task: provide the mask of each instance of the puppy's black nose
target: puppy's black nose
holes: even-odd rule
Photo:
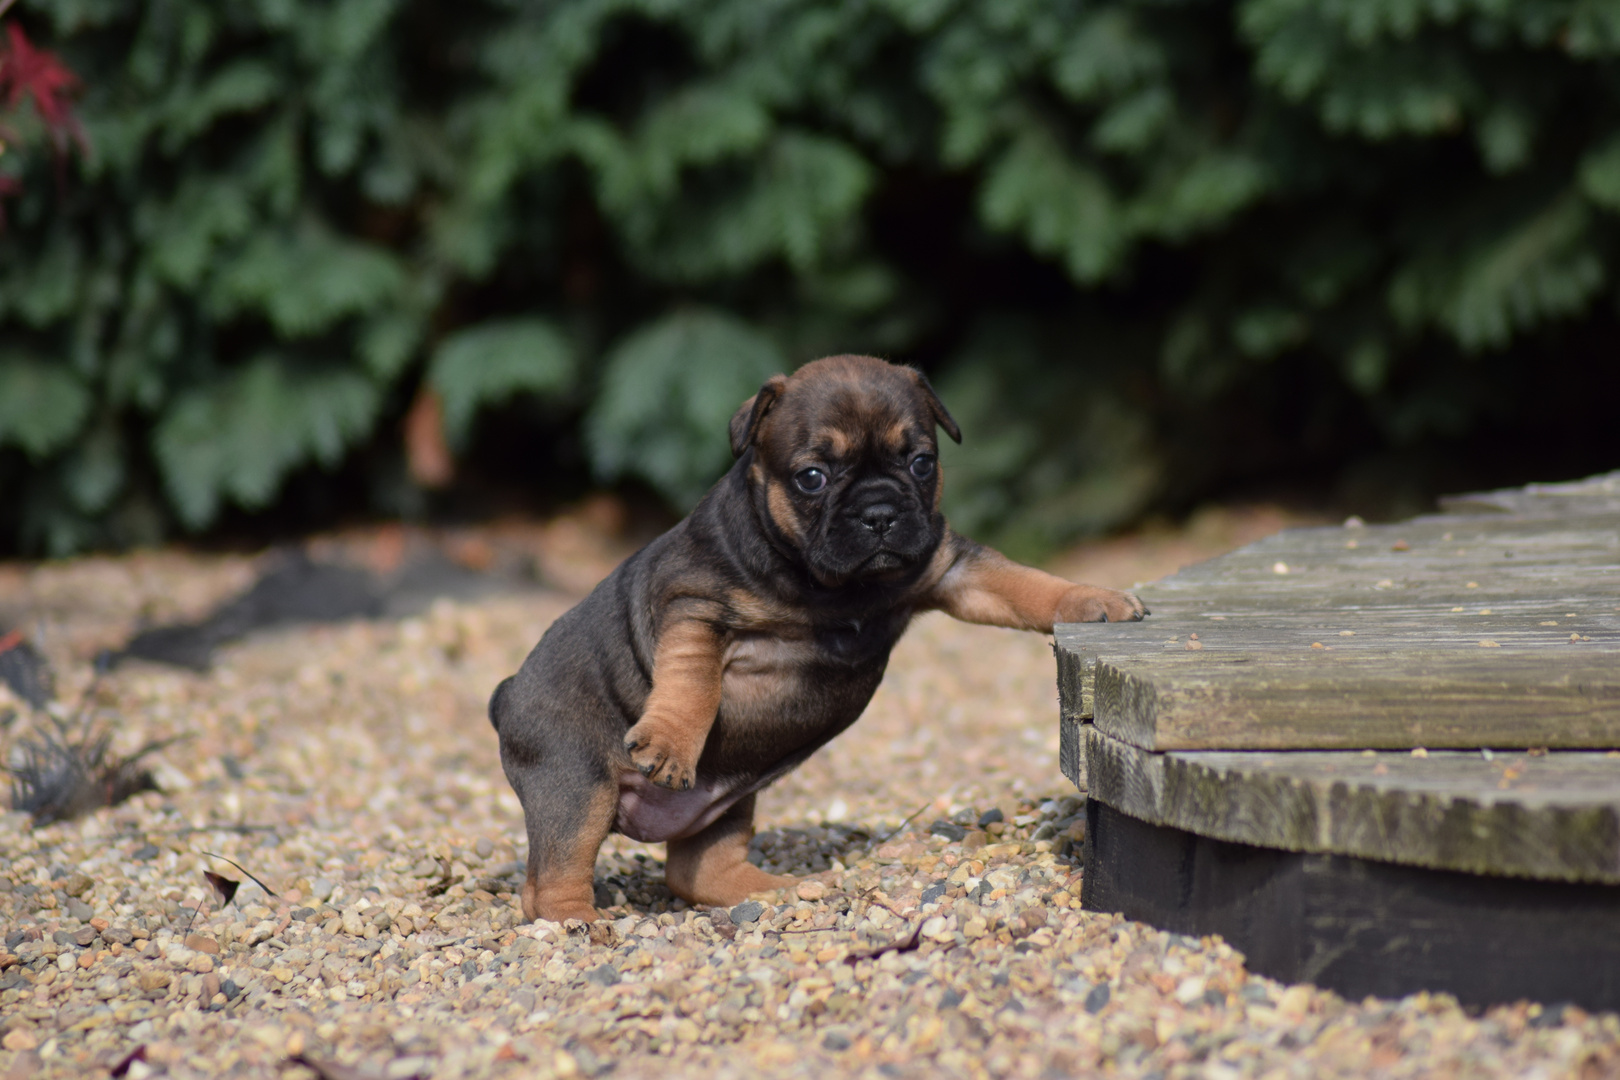
[[[898,510],[890,504],[884,503],[878,503],[866,507],[861,514],[861,522],[869,530],[881,537],[893,526],[898,516]]]

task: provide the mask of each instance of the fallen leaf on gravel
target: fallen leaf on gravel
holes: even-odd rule
[[[239,881],[232,880],[210,871],[204,871],[204,877],[212,887],[221,907],[229,904],[234,897],[240,885]]]
[[[145,1062],[147,1054],[146,1044],[140,1044],[126,1054],[111,1070],[110,1075],[115,1078],[119,1078],[125,1076],[135,1062]]]

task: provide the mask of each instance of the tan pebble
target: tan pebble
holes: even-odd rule
[[[963,935],[972,940],[983,938],[988,932],[988,923],[984,919],[977,917],[967,920],[962,929]]]
[[[285,967],[272,967],[270,970],[271,977],[284,984],[291,982],[294,976],[294,972],[290,969]]]
[[[1311,998],[1311,988],[1304,985],[1297,985],[1288,988],[1279,999],[1277,1007],[1278,1011],[1287,1016],[1295,1018],[1303,1017],[1308,1010]]]
[[[797,887],[796,892],[799,898],[806,901],[819,901],[825,896],[827,891],[825,885],[816,881],[803,881]]]
[[[77,959],[77,967],[88,970],[96,961],[96,955],[88,951],[80,954]]]
[[[218,955],[220,949],[218,943],[213,937],[203,934],[190,934],[185,939],[185,946],[190,949],[199,952]]]
[[[213,971],[215,967],[213,957],[205,953],[199,953],[190,960],[187,966],[190,971],[201,974],[205,974]]]
[[[172,980],[171,974],[163,970],[152,968],[147,968],[140,971],[137,976],[137,983],[142,990],[149,991],[167,988]]]
[[[8,1032],[0,1043],[5,1049],[18,1052],[29,1051],[36,1049],[38,1045],[38,1040],[31,1031],[18,1027]]]

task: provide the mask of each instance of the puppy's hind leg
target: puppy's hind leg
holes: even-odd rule
[[[793,885],[795,878],[769,874],[747,861],[748,845],[754,833],[753,823],[755,796],[749,795],[736,803],[722,816],[696,835],[685,839],[669,841],[667,845],[666,882],[673,893],[693,904],[730,906],[742,901],[752,893],[775,890]]]
[[[601,762],[582,754],[544,752],[530,757],[511,753],[503,740],[502,753],[504,769],[523,807],[529,843],[526,880],[520,893],[525,919],[559,921],[576,918],[589,922],[601,917],[594,906],[593,876],[597,852],[613,826],[618,802],[618,787]]]

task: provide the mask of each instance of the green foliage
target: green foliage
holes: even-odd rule
[[[446,433],[453,445],[464,445],[475,413],[481,407],[501,402],[522,391],[548,396],[560,395],[570,388],[576,369],[569,341],[547,321],[530,317],[486,321],[443,337],[434,351],[427,373],[428,383],[438,391],[443,402]]]
[[[37,138],[0,157],[8,223],[0,238],[0,548],[60,552],[210,528],[228,508],[265,513],[301,485],[400,476],[399,418],[424,384],[439,393],[451,448],[476,460],[485,419],[527,397],[600,481],[638,480],[684,508],[727,466],[726,419],[768,375],[830,351],[877,352],[929,368],[968,438],[946,454],[950,508],[960,527],[1027,554],[1279,469],[1351,470],[1392,450],[1494,438],[1533,406],[1551,351],[1605,338],[1613,319],[1620,199],[1620,17],[1586,0],[628,0],[261,0],[21,0],[11,13],[80,75],[89,155],[59,163]],[[1616,380],[1611,348],[1558,386],[1565,415],[1593,409]],[[24,110],[0,119],[28,135],[36,121]]]
[[[195,528],[206,524],[216,516],[222,495],[246,508],[259,509],[269,505],[287,471],[310,460],[331,468],[349,447],[369,432],[378,405],[374,386],[357,372],[337,370],[303,372],[273,356],[263,356],[216,382],[181,392],[155,428],[154,454],[163,469],[170,496],[183,523]]]
[[[632,474],[641,477],[682,510],[690,509],[731,461],[728,424],[738,407],[771,376],[788,370],[788,361],[772,341],[736,319],[717,312],[683,310],[636,332],[616,347],[604,363],[601,390],[586,421],[587,444],[601,479],[612,480]]]
[[[81,381],[62,367],[25,356],[0,354],[0,441],[13,443],[36,460],[71,442],[89,410],[90,396]]]

